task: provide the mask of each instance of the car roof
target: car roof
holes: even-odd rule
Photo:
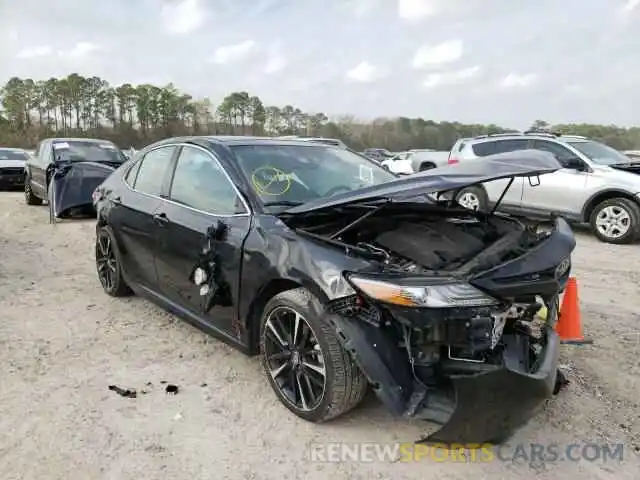
[[[542,133],[502,133],[498,134],[482,135],[474,137],[461,138],[456,141],[456,145],[462,142],[467,143],[482,143],[487,142],[520,139],[526,139],[549,140],[559,142],[588,142],[593,140],[586,137],[575,135],[558,135]]]
[[[6,147],[0,146],[0,150],[8,151],[23,152],[27,152],[28,150],[22,148],[12,147]]]
[[[67,142],[80,142],[101,143],[107,143],[114,144],[111,140],[95,138],[65,137],[53,137],[45,139],[46,141]]]
[[[191,136],[173,137],[161,140],[149,146],[160,146],[166,144],[180,143],[213,144],[228,146],[255,145],[301,146],[306,147],[320,146],[338,148],[338,146],[311,142],[307,139],[286,139],[274,137],[254,136],[215,135],[213,136]]]

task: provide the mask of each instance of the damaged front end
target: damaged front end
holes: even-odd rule
[[[548,397],[557,392],[559,339],[554,330],[559,308],[559,297],[569,277],[571,266],[570,256],[575,246],[573,234],[565,220],[557,219],[552,231],[543,233],[523,226],[514,220],[495,217],[474,222],[460,217],[423,224],[402,221],[370,242],[359,242],[358,246],[381,256],[380,269],[369,272],[351,272],[344,274],[357,294],[330,302],[331,319],[344,345],[367,377],[381,400],[396,414],[443,424],[425,441],[476,443],[501,443],[531,417]],[[537,314],[544,306],[547,312],[543,319]],[[356,236],[368,235],[364,227]],[[483,239],[480,231],[492,231]]]
[[[77,162],[57,162],[53,164],[49,173],[48,198],[50,213],[50,220],[53,224],[57,218],[62,218],[76,212],[88,212],[94,210],[93,199],[93,194],[97,187],[116,170],[116,166],[103,162],[75,161]]]

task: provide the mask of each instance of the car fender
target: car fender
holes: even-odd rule
[[[605,199],[620,197],[629,199],[640,205],[640,203],[636,192],[631,192],[625,189],[619,188],[606,188],[593,193],[585,202],[582,208],[581,215],[582,221],[587,222],[589,221],[589,217],[595,206],[602,201],[607,200]]]
[[[336,314],[329,314],[327,319],[337,332],[339,341],[368,380],[374,391],[383,404],[397,415],[405,415],[414,386],[413,378],[409,362],[402,352],[381,329],[356,319],[347,318]]]

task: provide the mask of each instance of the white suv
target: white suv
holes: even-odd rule
[[[570,221],[589,224],[597,237],[602,241],[610,243],[632,243],[640,236],[640,162],[633,160],[622,153],[604,144],[584,137],[538,132],[485,135],[457,140],[450,153],[448,163],[452,164],[471,161],[480,161],[487,155],[526,149],[536,149],[552,153],[564,168],[535,180],[517,177],[504,195],[498,210],[533,218],[548,218],[554,215],[559,215]],[[458,203],[468,208],[484,210],[491,209],[501,196],[510,180],[498,180],[462,190],[457,195]]]

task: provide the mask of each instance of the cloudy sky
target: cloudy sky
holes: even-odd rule
[[[492,122],[522,129],[538,118],[553,122],[578,121],[628,125],[640,123],[640,0],[107,0],[0,0],[0,83],[14,75],[39,79],[76,72],[88,75],[98,75],[115,84],[124,82],[165,84],[171,82],[196,97],[209,96],[214,102],[233,90],[248,90],[270,104],[292,104],[309,111],[322,111],[334,115],[349,113],[362,118],[399,115],[468,122]]]

